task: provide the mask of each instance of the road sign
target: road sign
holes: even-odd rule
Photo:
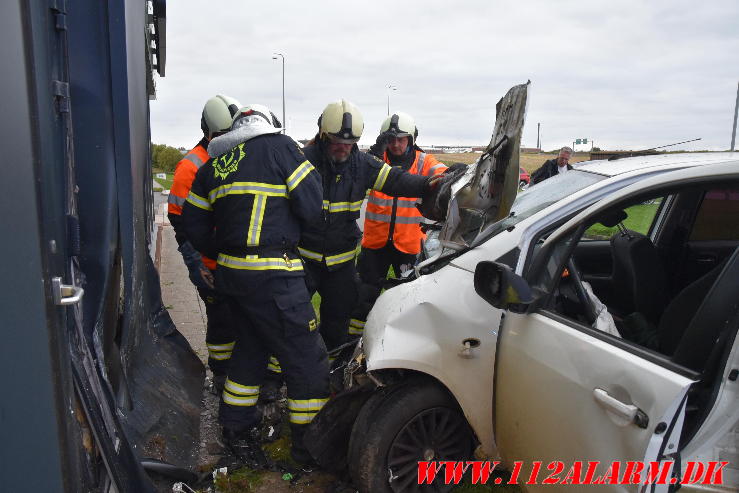
[[[581,139],[576,139],[575,143],[577,144],[581,144]]]

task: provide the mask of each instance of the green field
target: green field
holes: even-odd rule
[[[647,235],[656,213],[660,204],[658,200],[648,204],[638,204],[625,209],[628,217],[623,222],[624,226],[628,229],[642,234]],[[609,228],[597,222],[589,228],[585,233],[584,238],[594,240],[599,240],[608,239],[618,231],[618,227]]]
[[[166,173],[167,177],[167,179],[163,179],[157,178],[153,175],[152,176],[154,181],[158,183],[162,186],[163,189],[168,190],[171,188],[173,179],[173,173]]]

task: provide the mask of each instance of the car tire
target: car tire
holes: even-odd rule
[[[468,460],[473,454],[474,437],[466,419],[455,401],[446,390],[436,383],[427,381],[415,381],[413,385],[402,383],[389,389],[382,389],[365,404],[359,414],[353,428],[349,446],[349,470],[355,485],[361,493],[393,493],[419,491],[428,491],[429,485],[417,485],[417,462],[425,460]],[[431,486],[433,491],[449,491],[453,486],[441,483]],[[390,481],[391,474],[395,477]]]
[[[524,189],[525,187],[528,183],[524,180],[520,180],[519,185],[519,190]]]

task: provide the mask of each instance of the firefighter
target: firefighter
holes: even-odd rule
[[[415,205],[419,198],[401,197],[392,197],[374,189],[369,195],[365,217],[361,252],[358,260],[357,268],[361,282],[358,306],[349,322],[348,334],[351,338],[362,334],[367,314],[379,295],[390,266],[392,266],[396,277],[413,266],[420,251],[422,240],[426,237],[420,227],[423,217]],[[370,149],[370,153],[390,164],[412,174],[426,176],[443,174],[447,168],[432,155],[424,152],[416,144],[418,132],[414,119],[406,113],[398,112],[384,119],[377,141]]]
[[[207,101],[202,111],[201,126],[203,137],[176,165],[168,202],[168,217],[175,231],[175,237],[192,281],[205,305],[207,320],[206,343],[208,351],[208,365],[213,374],[213,385],[217,392],[221,392],[226,379],[228,364],[235,342],[235,334],[228,304],[214,289],[213,274],[216,268],[216,261],[198,252],[188,240],[182,224],[182,210],[198,169],[209,159],[207,148],[210,141],[230,129],[233,117],[241,106],[238,101],[227,96],[217,95]]]
[[[309,224],[320,220],[322,212],[322,192],[320,176],[292,139],[279,133],[281,126],[270,110],[260,105],[251,105],[241,109],[235,118],[231,131],[212,140],[208,148],[211,158],[198,172],[184,208],[184,227],[194,247],[217,259],[215,286],[220,291],[226,293],[238,324],[238,343],[234,349],[218,413],[225,441],[231,450],[252,467],[266,467],[267,460],[261,448],[259,434],[260,416],[256,407],[270,354],[279,358],[287,385],[288,406],[292,436],[292,456],[298,463],[310,463],[310,457],[303,444],[303,434],[306,427],[329,398],[327,351],[317,329],[317,323],[304,278],[304,268],[296,247],[302,230]]]
[[[320,316],[320,331],[330,352],[346,341],[348,322],[357,302],[358,282],[355,264],[361,234],[357,224],[360,208],[368,190],[377,190],[390,195],[421,196],[427,188],[428,177],[406,173],[400,168],[390,166],[374,156],[360,152],[356,144],[364,128],[362,115],[356,106],[345,99],[327,104],[318,121],[319,130],[312,143],[305,148],[305,154],[321,175],[323,183],[323,219],[309,226],[301,235],[299,250],[305,262],[310,293],[317,291],[321,295]]]

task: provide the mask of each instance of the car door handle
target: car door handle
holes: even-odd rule
[[[606,390],[596,387],[593,391],[594,398],[598,404],[622,418],[636,425],[641,428],[647,428],[649,422],[649,418],[643,411],[633,404],[627,404],[611,396]]]

